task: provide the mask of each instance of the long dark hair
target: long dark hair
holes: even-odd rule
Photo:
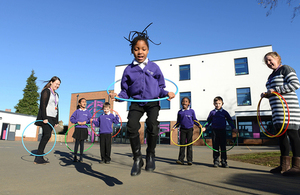
[[[44,83],[48,83],[44,86],[43,90],[50,87],[51,83],[52,82],[56,82],[54,81],[59,80],[61,82],[60,78],[56,76],[53,76],[50,80],[46,81],[44,81]]]
[[[82,100],[87,100],[84,98],[80,98],[82,99],[79,99],[77,107],[78,110],[80,107],[80,105],[78,104],[80,104]]]

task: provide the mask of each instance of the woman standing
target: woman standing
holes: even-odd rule
[[[300,125],[300,111],[298,99],[297,95],[295,92],[300,86],[295,70],[289,66],[281,64],[281,59],[280,55],[276,52],[268,52],[264,57],[265,64],[273,71],[268,78],[266,85],[268,91],[262,94],[260,96],[269,98],[269,102],[272,110],[272,119],[274,127],[276,132],[279,132],[283,124],[284,114],[281,108],[282,108],[281,101],[276,95],[272,94],[272,92],[276,92],[280,94],[284,97],[287,102],[289,108],[290,114],[290,120],[289,125],[287,131],[283,135],[279,137],[279,143],[281,155],[280,160],[280,166],[279,166],[269,171],[272,173],[281,173],[286,176],[293,176],[300,175],[300,140],[298,132]],[[290,143],[292,150],[293,154],[292,161],[292,168],[290,168],[290,156],[289,158]],[[286,119],[288,118],[288,113],[286,108],[286,115]],[[285,120],[284,128],[286,128],[287,120]]]
[[[42,137],[39,144],[37,154],[40,155],[44,154],[44,148],[45,150],[46,145],[51,137],[52,127],[47,123],[49,122],[55,128],[58,124],[58,103],[59,97],[57,93],[55,91],[59,88],[61,81],[58,77],[55,76],[50,79],[44,87],[41,93],[39,109],[37,120],[44,120],[41,122],[35,124],[42,127]],[[42,157],[44,156],[36,156],[35,160],[34,161],[35,164],[42,164],[49,163],[49,161],[47,161]]]

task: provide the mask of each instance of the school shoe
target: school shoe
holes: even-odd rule
[[[80,155],[80,160],[79,158],[78,162],[82,163],[83,161],[82,155]]]
[[[134,159],[133,165],[131,171],[131,176],[136,176],[140,174],[141,172],[141,168],[143,167],[144,163],[142,157],[141,150],[141,146],[139,136],[134,137],[136,138],[130,138],[130,143],[133,155],[133,161]]]
[[[102,164],[105,162],[103,160],[99,160],[99,163]]]
[[[177,159],[176,163],[182,165],[184,165],[184,161],[178,160]]]
[[[110,161],[105,161],[105,164],[110,164]]]
[[[292,168],[287,171],[283,172],[282,175],[285,176],[300,176],[300,157],[292,157]]]
[[[193,164],[192,161],[187,161],[189,162],[186,164],[191,165]]]
[[[282,173],[288,171],[290,168],[290,157],[288,156],[280,156],[280,166],[277,167],[270,170],[270,173]]]
[[[74,158],[73,162],[78,162],[77,156],[74,156]]]

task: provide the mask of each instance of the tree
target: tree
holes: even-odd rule
[[[269,9],[266,14],[267,16],[271,14],[272,10],[276,10],[275,9],[277,6],[279,1],[277,0],[257,0],[259,4],[265,8],[269,7]],[[289,6],[293,7],[292,21],[299,13],[300,15],[300,1],[298,0],[285,0],[288,5]]]
[[[34,70],[32,70],[31,74],[28,78],[26,82],[27,82],[25,89],[23,91],[23,99],[20,99],[18,104],[14,107],[16,109],[16,113],[20,113],[30,115],[35,115],[35,117],[38,113],[38,102],[39,98],[38,87],[36,84],[36,79],[38,78],[34,76]]]

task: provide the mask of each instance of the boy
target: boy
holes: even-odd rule
[[[223,104],[223,99],[219,96],[218,96],[214,98],[214,103],[215,109],[211,111],[207,119],[208,123],[207,122],[207,126],[212,125],[212,137],[213,149],[214,149],[213,153],[213,157],[214,167],[219,167],[219,160],[220,152],[216,152],[215,150],[219,151],[219,146],[221,149],[221,161],[222,167],[226,168],[230,168],[229,167],[227,163],[226,144],[226,120],[227,120],[233,131],[237,133],[238,132],[233,123],[232,119],[227,111],[222,108]],[[207,128],[203,127],[203,131],[207,130],[205,129]]]
[[[103,109],[104,113],[97,118],[95,122],[94,120],[93,123],[96,127],[99,127],[100,141],[100,150],[101,160],[98,162],[101,163],[105,162],[103,163],[109,164],[111,160],[110,156],[111,152],[111,148],[112,130],[112,123],[118,124],[119,123],[119,119],[118,115],[114,116],[114,114],[110,113],[110,104],[109,102],[105,102],[102,109]]]

